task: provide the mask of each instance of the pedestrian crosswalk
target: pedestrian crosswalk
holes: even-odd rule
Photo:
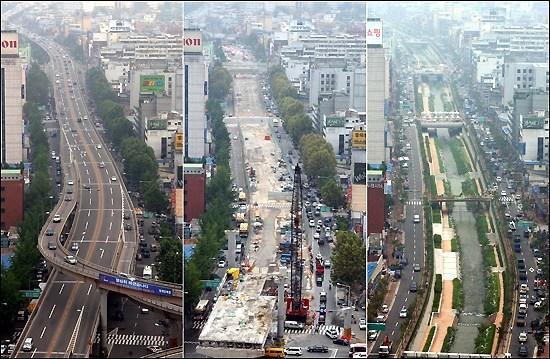
[[[508,196],[501,196],[500,199],[501,202],[512,202],[516,200],[512,197]]]
[[[108,344],[121,345],[146,346],[158,346],[163,347],[168,344],[163,336],[141,335],[125,334],[121,335],[117,335],[109,334],[107,340]],[[95,343],[100,343],[100,334],[96,334]]]
[[[206,322],[206,320],[201,320],[203,321],[194,321],[193,324],[192,328],[197,330],[198,329],[202,329],[204,326]]]
[[[422,205],[422,200],[410,200],[405,203],[408,205]]]

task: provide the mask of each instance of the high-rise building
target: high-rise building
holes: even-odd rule
[[[385,83],[386,60],[382,40],[382,23],[380,19],[376,18],[368,18],[367,23],[367,121],[368,137],[367,141],[368,155],[368,164],[374,168],[379,168],[385,160],[385,151],[386,125],[384,113]]]
[[[207,81],[208,68],[202,53],[203,43],[202,34],[200,30],[196,29],[184,29],[184,141],[184,154],[185,158],[202,159],[206,154],[207,122],[206,124],[205,104],[207,97],[208,86]]]
[[[1,97],[0,101],[1,117],[1,159],[3,164],[18,165],[23,159],[23,136],[22,101],[25,93],[22,81],[22,69],[21,60],[18,53],[18,33],[14,30],[6,30],[1,32],[1,72],[0,76],[1,88]]]
[[[23,220],[24,210],[23,212],[24,204],[24,176],[22,175],[20,170],[3,170],[1,172],[1,223],[0,228],[3,230],[7,230],[11,227],[16,225]]]
[[[193,219],[197,219],[201,217],[205,210],[205,196],[206,174],[202,164],[184,164],[184,221],[189,224]]]

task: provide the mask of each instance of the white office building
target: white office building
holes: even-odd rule
[[[173,147],[175,133],[182,129],[183,119],[182,115],[176,112],[169,112],[167,113],[161,113],[159,117],[157,118],[146,119],[145,134],[144,138],[147,145],[151,147],[155,153],[155,157],[159,163],[167,164],[172,162],[175,150]]]
[[[0,101],[1,117],[1,159],[3,164],[19,165],[23,158],[23,123],[22,112],[23,100],[25,91],[23,87],[22,75],[23,76],[21,60],[18,53],[18,33],[14,30],[3,30],[1,33],[2,42],[1,57],[1,71],[0,75],[1,87],[1,97]]]
[[[525,115],[520,115],[521,126],[519,147],[522,160],[529,165],[548,165],[549,159],[549,123],[548,112],[541,112]]]
[[[366,111],[366,72],[364,66],[360,65],[349,65],[342,61],[336,62],[332,61],[329,63],[323,63],[313,64],[310,70],[309,83],[309,105],[312,107],[317,107],[322,99],[330,96],[335,92],[345,93],[349,98],[349,104],[348,108],[362,112]]]
[[[513,98],[515,89],[540,89],[547,92],[549,91],[549,65],[547,61],[546,63],[505,63],[504,68],[504,73],[502,82],[503,94],[502,104],[507,105],[513,102]]]

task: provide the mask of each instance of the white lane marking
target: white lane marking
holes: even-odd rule
[[[92,286],[92,285],[91,283],[87,292],[88,297],[89,296]]]
[[[110,191],[111,195],[113,194],[112,187],[110,187]]]
[[[35,354],[37,350],[37,348],[35,348],[35,351],[34,349],[32,356],[31,354],[31,358],[34,358]]]
[[[109,172],[107,168],[105,168],[107,176],[108,174],[109,176]]]
[[[104,249],[100,248],[101,254],[100,253],[100,258],[102,258],[104,254]]]
[[[407,302],[408,298],[407,296],[405,299],[405,302]]]
[[[106,244],[108,242],[109,236],[108,234],[105,241]]]
[[[42,339],[45,331],[46,329],[46,327],[44,327],[41,334],[40,339]]]
[[[50,313],[48,319],[51,319],[52,316],[55,308],[56,306],[56,304],[54,304]]]
[[[114,200],[112,196],[111,201],[113,206],[114,204]]]
[[[87,229],[89,224],[90,223],[86,222],[85,229]]]
[[[112,222],[110,222],[109,230],[113,229],[112,228]]]
[[[62,292],[64,288],[65,284],[62,284],[62,285],[58,294],[60,295]]]
[[[78,249],[75,254],[75,257],[79,256],[78,255],[79,249]]]
[[[391,336],[393,337],[395,332],[395,331],[396,330],[392,331]]]
[[[91,206],[92,200],[91,196],[89,202],[90,204]]]
[[[396,322],[395,325],[396,328],[399,324],[399,322]]]
[[[90,185],[91,183],[91,178],[88,178],[88,181]]]
[[[90,212],[92,211],[88,210],[88,216],[90,216]]]

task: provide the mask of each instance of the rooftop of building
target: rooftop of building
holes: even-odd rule
[[[244,281],[239,281],[235,290],[231,290],[228,295],[219,297],[199,337],[202,346],[208,345],[208,342],[242,343],[262,346],[265,342],[271,328],[273,319],[273,312],[277,298],[273,296],[262,296],[261,293],[265,283],[266,277],[260,274],[244,274]]]

